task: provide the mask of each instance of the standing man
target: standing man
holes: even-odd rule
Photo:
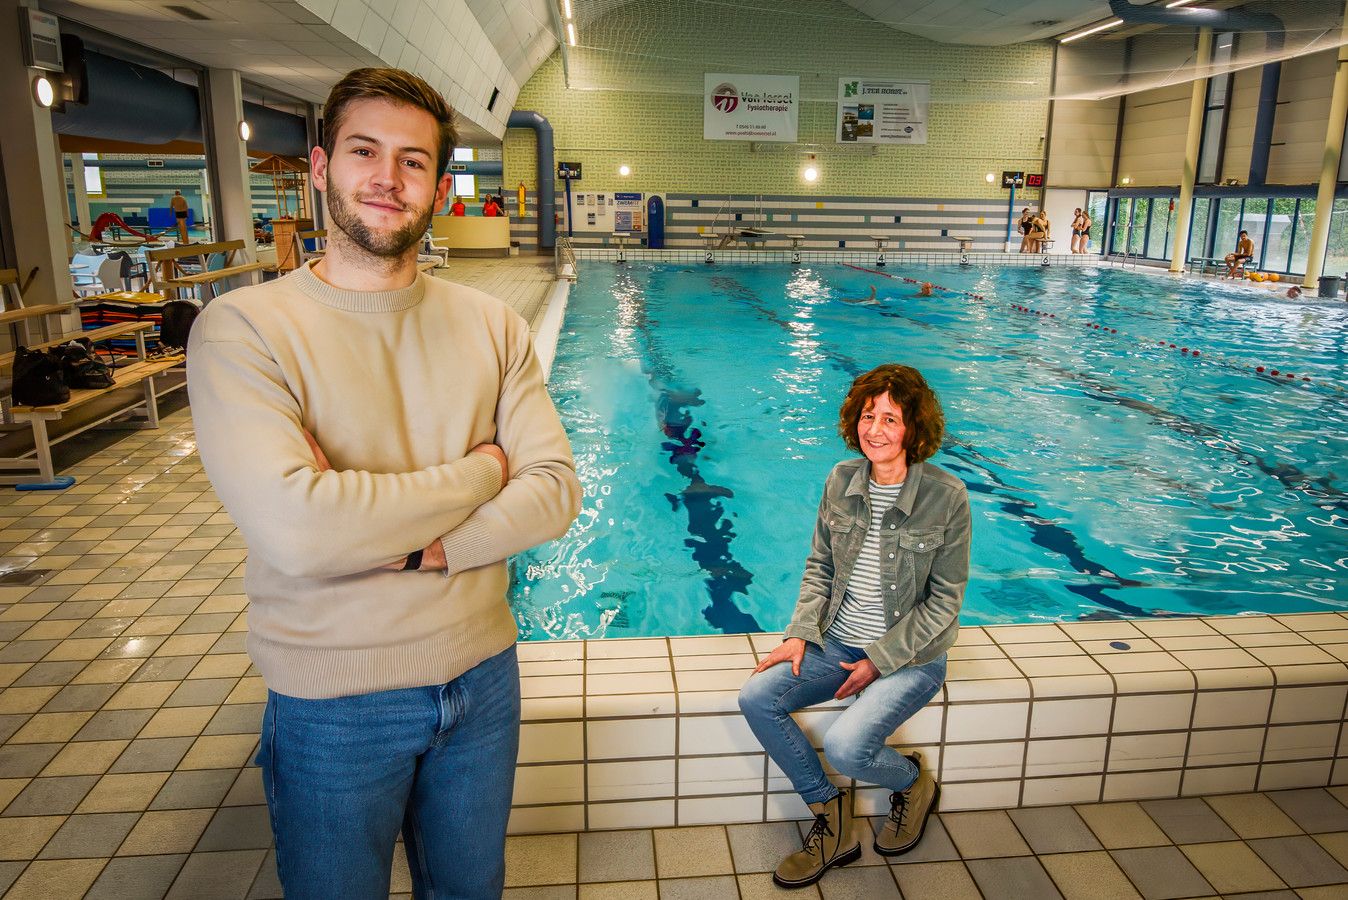
[[[188,231],[188,224],[189,208],[188,203],[179,190],[175,190],[173,196],[170,200],[170,207],[174,214],[176,227],[178,232],[180,243],[185,244],[189,242]]]
[[[417,244],[452,186],[445,167],[456,137],[450,107],[424,80],[400,70],[364,68],[347,73],[326,99],[323,144],[310,152],[313,184],[326,193],[330,224],[327,255],[277,281],[232,292],[211,304],[192,328],[189,390],[201,457],[218,496],[248,542],[249,654],[269,687],[259,757],[275,840],[279,876],[288,900],[387,898],[396,837],[402,829],[416,897],[500,898],[504,879],[504,844],[518,744],[520,705],[515,622],[507,603],[507,556],[562,535],[578,511],[580,493],[568,442],[543,382],[526,323],[506,305],[481,292],[416,272]]]

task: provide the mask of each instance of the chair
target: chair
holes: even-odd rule
[[[102,268],[108,261],[107,257],[93,254],[85,254],[81,253],[75,255],[71,262],[72,282],[75,292],[81,296],[85,296],[91,293],[107,293],[100,276],[102,272]]]
[[[431,231],[427,231],[423,240],[423,248],[421,256],[427,258],[434,256],[439,258],[438,267],[448,267],[449,246],[436,243],[433,235]]]

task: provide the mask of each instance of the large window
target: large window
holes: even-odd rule
[[[1306,272],[1311,242],[1311,236],[1315,215],[1316,199],[1300,199],[1297,204],[1295,223],[1289,230],[1290,258],[1286,271],[1301,274]]]
[[[1223,140],[1226,122],[1226,106],[1233,79],[1232,73],[1225,73],[1209,79],[1197,176],[1198,183],[1213,183],[1219,180]],[[1215,36],[1212,49],[1212,60],[1215,66],[1220,66],[1230,61],[1236,37],[1233,33],[1223,33]]]
[[[1188,251],[1189,258],[1209,256],[1207,244],[1207,238],[1209,230],[1211,207],[1214,201],[1208,198],[1197,198],[1194,202]]]
[[[1171,255],[1171,230],[1173,226],[1174,213],[1173,211],[1174,201],[1166,198],[1155,198],[1152,203],[1150,222],[1148,228],[1146,257],[1156,259],[1169,259]]]
[[[1223,198],[1212,201],[1216,211],[1216,229],[1211,256],[1222,257],[1235,251],[1237,245],[1243,201],[1238,198]]]
[[[1326,257],[1323,271],[1324,275],[1342,275],[1348,271],[1348,200],[1336,199],[1333,206]]]
[[[1106,217],[1108,202],[1108,192],[1100,191],[1088,193],[1087,210],[1092,223],[1089,230],[1090,248],[1098,252],[1104,252],[1104,238],[1107,226]]]

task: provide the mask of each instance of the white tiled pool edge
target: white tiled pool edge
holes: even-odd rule
[[[936,700],[893,735],[890,744],[921,750],[942,783],[941,807],[946,811],[1218,794],[1348,784],[1348,750],[1343,733],[1348,684],[1348,614],[1326,613],[1120,620],[963,628],[951,655],[947,681]],[[737,710],[736,693],[759,657],[781,640],[777,634],[520,643],[524,712],[511,831],[529,833],[765,821],[808,817],[806,809],[762,751]],[[816,744],[842,703],[804,711],[797,718]],[[886,790],[861,784],[856,791],[857,811],[872,815],[888,805]]]

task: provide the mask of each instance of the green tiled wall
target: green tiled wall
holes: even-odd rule
[[[822,196],[891,196],[994,199],[1003,196],[1000,184],[987,185],[983,175],[1009,168],[1040,172],[1047,113],[1052,50],[1047,41],[989,48],[942,44],[911,36],[865,18],[837,0],[783,0],[781,16],[719,5],[716,16],[663,14],[657,47],[625,40],[625,34],[652,32],[639,18],[656,10],[651,4],[629,3],[583,31],[579,43],[612,49],[571,48],[569,89],[557,53],[522,87],[515,108],[540,112],[553,126],[557,159],[584,163],[584,190],[637,190],[651,192],[817,193]],[[801,91],[798,145],[764,145],[755,153],[748,142],[702,140],[702,73],[799,74]],[[844,75],[931,80],[929,143],[922,146],[841,146],[834,141],[837,78]],[[535,137],[531,129],[508,129],[504,145],[505,184],[536,187]],[[817,154],[818,181],[809,186],[800,176],[810,152]],[[809,27],[807,39],[796,33],[787,44],[785,31]],[[632,176],[624,179],[617,174],[620,164],[632,166]]]

